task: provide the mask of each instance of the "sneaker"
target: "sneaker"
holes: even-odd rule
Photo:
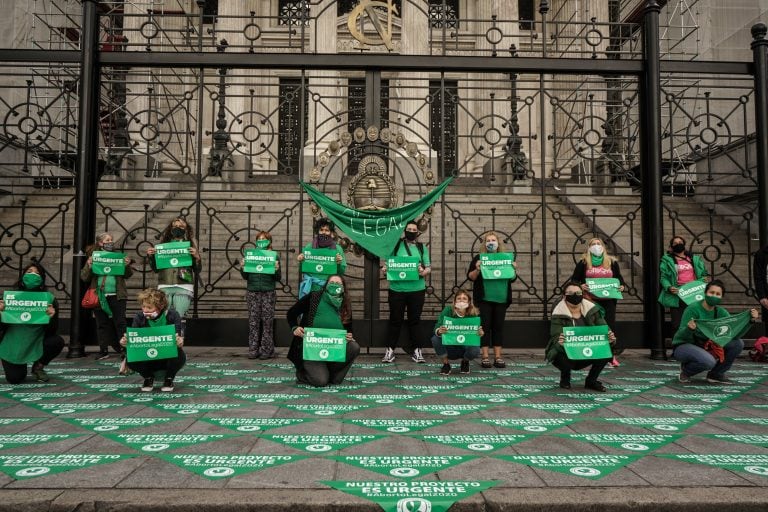
[[[717,376],[707,374],[706,380],[708,383],[717,384],[723,384],[728,385],[733,384],[733,381],[723,375],[721,376]]]
[[[100,361],[109,359],[110,356],[108,352],[102,352],[98,354],[97,354],[95,358],[96,361]]]
[[[451,365],[448,363],[444,363],[440,371],[440,375],[450,375],[451,371]]]
[[[382,362],[388,363],[392,363],[396,360],[395,359],[394,349],[388,347],[386,350],[384,355],[382,359]]]
[[[44,370],[43,365],[34,365],[32,369],[32,373],[35,377],[38,382],[47,382],[51,379]]]
[[[422,354],[422,350],[419,348],[415,348],[411,356],[411,358],[414,362],[419,363],[424,363],[426,362]]]
[[[460,372],[463,374],[469,374],[470,372],[470,364],[469,360],[466,360],[462,359],[461,363]]]
[[[166,378],[161,388],[162,393],[163,392],[170,392],[174,391],[174,384],[173,379],[169,378]]]
[[[155,378],[151,377],[149,378],[145,378],[142,387],[140,388],[141,392],[152,392],[154,387],[154,379]]]
[[[680,373],[678,379],[679,382],[684,384],[691,383],[691,377],[684,373],[682,363],[680,367],[681,368]]]

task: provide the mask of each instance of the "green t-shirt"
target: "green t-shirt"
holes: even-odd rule
[[[397,253],[393,252],[392,256],[413,256],[420,257],[421,264],[425,267],[429,267],[431,263],[428,249],[426,245],[422,245],[423,251],[423,255],[419,250],[416,243],[410,244],[407,241],[403,240],[397,243]],[[424,290],[426,286],[424,277],[420,277],[418,280],[408,281],[391,281],[389,284],[390,290],[400,292],[412,292]]]

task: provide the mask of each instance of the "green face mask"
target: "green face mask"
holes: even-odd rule
[[[43,284],[43,280],[41,276],[37,274],[33,273],[25,273],[22,278],[22,283],[26,289],[34,289],[39,287]]]
[[[340,297],[343,295],[344,289],[342,285],[337,283],[329,283],[326,288],[326,292],[333,297]]]
[[[706,303],[710,306],[717,306],[721,304],[722,298],[716,296],[706,295],[705,298]]]
[[[256,241],[256,248],[259,249],[267,249],[271,242],[267,239],[261,239]]]

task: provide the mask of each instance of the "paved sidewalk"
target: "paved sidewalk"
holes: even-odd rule
[[[602,380],[610,390],[605,395],[583,392],[583,372],[575,372],[571,393],[557,387],[557,370],[543,363],[540,352],[512,352],[506,369],[483,370],[473,363],[471,375],[440,376],[437,358],[427,354],[427,364],[417,365],[401,352],[394,364],[381,364],[379,355],[361,355],[344,385],[321,390],[296,385],[291,367],[283,357],[265,362],[246,359],[245,350],[190,348],[188,364],[179,374],[175,393],[139,394],[140,376],[117,377],[115,358],[97,364],[90,358],[54,361],[49,367],[50,384],[0,385],[0,512],[59,510],[96,511],[140,510],[145,511],[342,511],[383,509],[426,512],[442,510],[456,500],[450,511],[617,510],[768,511],[768,367],[740,358],[729,375],[737,382],[732,386],[713,386],[699,380],[690,385],[678,384],[675,362],[650,361],[644,352],[627,351],[619,368],[605,370]]]

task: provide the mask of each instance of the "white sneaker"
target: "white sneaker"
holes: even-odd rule
[[[390,348],[387,348],[384,355],[382,359],[382,362],[389,363],[395,362],[395,358],[394,349]]]
[[[414,362],[419,363],[424,363],[426,362],[422,354],[422,350],[419,348],[415,348],[413,353],[411,357]]]

